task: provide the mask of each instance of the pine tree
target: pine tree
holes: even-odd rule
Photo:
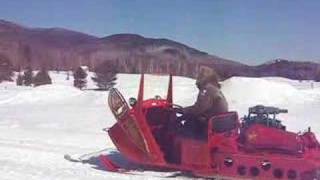
[[[66,76],[66,80],[70,80],[70,74],[69,69],[66,73],[67,77]]]
[[[113,87],[116,83],[115,80],[116,82],[117,76],[116,78],[117,71],[117,67],[113,64],[111,62],[107,62],[100,66],[98,66],[95,70],[95,74],[93,78],[92,76],[92,79],[96,84],[98,86],[99,90],[108,90]]]
[[[33,80],[34,86],[39,86],[47,84],[52,84],[52,81],[49,75],[47,70],[45,69],[40,70],[34,77]]]
[[[24,84],[23,79],[24,78],[22,74],[20,73],[22,72],[19,72],[16,80],[16,85],[18,86],[22,86]]]
[[[74,75],[74,86],[80,89],[84,89],[82,88],[86,87],[87,82],[86,77],[87,79],[87,74],[85,70],[81,67],[78,67],[74,72],[73,77]]]
[[[0,57],[0,82],[5,81],[12,81],[12,76],[14,75],[11,63],[10,62],[8,59],[1,56]]]
[[[33,77],[33,72],[31,67],[27,67],[23,74],[23,84],[26,86],[31,86],[33,82],[32,83]]]
[[[320,82],[320,70],[318,70],[315,74],[314,80],[317,82]]]

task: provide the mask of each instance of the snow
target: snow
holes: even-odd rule
[[[10,98],[4,98],[4,100],[0,101],[0,104],[14,104],[12,105],[21,104],[37,104],[41,103],[42,104],[46,104],[51,102],[55,102],[67,99],[76,96],[80,95],[83,91],[74,88],[62,85],[44,85],[38,87],[32,88],[27,91],[24,91],[17,94]]]
[[[89,80],[88,90],[81,91],[72,87],[72,79],[66,80],[66,72],[49,72],[54,84],[37,87],[18,87],[12,82],[5,82],[0,84],[0,175],[3,180],[28,179],[42,180],[51,179],[105,179],[166,179],[171,173],[144,171],[146,172],[135,172],[135,175],[126,175],[108,172],[100,169],[96,156],[100,154],[111,154],[116,159],[122,158],[115,151],[115,147],[102,129],[111,126],[115,121],[107,105],[108,92],[89,90],[94,88],[94,83]],[[244,116],[247,112],[248,107],[258,104],[273,105],[289,109],[289,114],[280,115],[290,131],[306,130],[309,125],[320,136],[320,125],[318,121],[318,110],[320,106],[320,84],[309,81],[302,82],[280,78],[255,78],[235,77],[222,82],[222,89],[229,103],[231,109],[239,112],[240,117]],[[174,102],[183,106],[190,105],[194,102],[197,95],[197,90],[192,79],[180,77],[174,77]],[[145,84],[146,99],[158,95],[165,97],[168,80],[168,76],[156,76],[146,75]],[[116,85],[125,98],[136,97],[140,75],[120,74]],[[89,159],[89,163],[84,164],[69,162],[64,159],[64,154],[70,154],[75,157],[81,157]],[[178,177],[183,180],[187,177]]]

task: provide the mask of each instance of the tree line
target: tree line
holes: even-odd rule
[[[113,87],[116,83],[117,78],[116,76],[118,72],[117,68],[114,64],[110,63],[105,63],[105,64],[94,69],[93,75],[94,76],[90,78],[96,83],[97,88],[93,90],[108,90]],[[52,84],[52,80],[49,74],[47,69],[44,68],[39,71],[35,73],[31,67],[28,67],[22,71],[23,72],[19,71],[16,79],[16,85],[21,86],[33,86],[35,87],[48,84]],[[78,66],[73,72],[73,83],[74,87],[81,89],[81,90],[87,88],[87,84],[88,72],[89,72],[88,67],[84,66]],[[66,80],[70,79],[69,71],[67,71],[67,75]]]
[[[97,90],[108,90],[113,87],[116,83],[117,78],[116,76],[118,72],[118,67],[114,64],[108,61],[107,61],[100,66],[96,67],[93,71],[94,75],[91,78],[95,83],[98,88],[94,89]],[[88,68],[85,66],[79,66],[73,73],[74,79],[74,83],[73,81],[74,86],[80,89],[86,88],[87,84]]]
[[[217,64],[205,62],[200,59],[193,59],[192,61],[185,58],[179,59],[162,56],[160,57],[148,55],[139,55],[133,54],[112,59],[104,59],[94,60],[89,58],[85,58],[80,62],[76,62],[72,64],[44,64],[40,65],[33,62],[30,49],[27,45],[20,49],[24,54],[21,62],[21,66],[26,67],[19,75],[24,76],[24,72],[30,67],[45,67],[49,70],[62,70],[67,71],[72,69],[72,73],[67,73],[76,77],[74,84],[78,88],[83,89],[86,87],[88,75],[84,75],[78,68],[77,65],[82,64],[88,66],[91,71],[95,72],[94,76],[92,79],[100,90],[107,89],[115,83],[115,77],[111,74],[122,73],[136,74],[140,73],[161,74],[170,74],[178,76],[183,76],[192,78],[196,78],[200,66],[204,65],[214,68],[217,72],[222,80],[235,76],[261,77],[268,76],[277,76],[301,80],[304,79],[312,79],[319,82],[320,80],[320,65],[318,66],[307,65],[307,66],[285,63],[276,63],[271,69],[269,66],[265,68],[258,66],[254,68],[233,66],[224,64]],[[0,53],[0,81],[13,81],[13,67],[7,57]],[[23,80],[21,76],[18,84],[25,84],[23,83],[30,84],[30,78]],[[19,69],[16,64],[14,71],[20,70]],[[41,76],[47,76],[43,72]],[[42,82],[42,77],[38,79]],[[36,77],[34,81],[38,81]],[[26,74],[27,77],[31,75]],[[34,77],[37,74],[33,74]]]

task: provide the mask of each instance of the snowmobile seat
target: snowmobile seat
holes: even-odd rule
[[[228,112],[226,113],[212,117],[209,121],[209,132],[218,133],[222,133],[230,131],[235,129],[239,127],[239,123],[238,116],[236,112]]]

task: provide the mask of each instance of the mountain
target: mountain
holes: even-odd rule
[[[50,69],[63,66],[67,66],[73,60],[68,60],[77,47],[81,44],[93,43],[98,40],[98,38],[81,33],[67,30],[60,28],[30,28],[19,25],[9,22],[1,20],[0,23],[0,54],[8,58],[16,69],[20,67],[22,68],[30,65],[36,68],[43,66],[48,66]]]
[[[320,80],[320,65],[319,63],[311,62],[302,62],[292,61],[284,59],[275,59],[275,60],[263,64],[258,66],[254,67],[256,72],[255,74],[257,77],[270,76],[275,76],[301,80]]]
[[[145,72],[150,73],[173,73],[179,75],[194,77],[200,64],[216,67],[219,73],[230,75],[230,73],[236,69],[246,69],[250,67],[237,62],[214,56],[190,47],[181,43],[166,39],[147,38],[136,34],[117,34],[101,38],[74,31],[61,28],[32,28],[16,24],[8,21],[0,20],[0,54],[10,60],[11,63],[15,69],[23,68],[27,66],[31,66],[36,69],[44,67],[48,69],[62,69],[60,70],[72,69],[80,65],[86,65],[93,69],[97,66],[103,65],[108,61],[119,64],[120,72],[131,73]]]
[[[124,73],[139,73],[143,72],[147,73],[172,74],[191,77],[195,77],[199,69],[200,65],[204,65],[214,67],[223,79],[233,76],[250,76],[254,77],[267,76],[280,76],[295,79],[315,79],[318,75],[319,64],[308,62],[295,62],[284,60],[278,60],[257,66],[249,66],[238,62],[215,56],[169,39],[149,38],[134,34],[117,34],[101,38],[82,33],[61,28],[33,28],[2,20],[0,20],[0,56],[9,61],[13,68],[17,70],[30,66],[36,69],[44,68],[52,70],[71,70],[81,65],[87,65],[92,71],[98,66],[109,66],[111,62],[118,67],[118,71]]]

